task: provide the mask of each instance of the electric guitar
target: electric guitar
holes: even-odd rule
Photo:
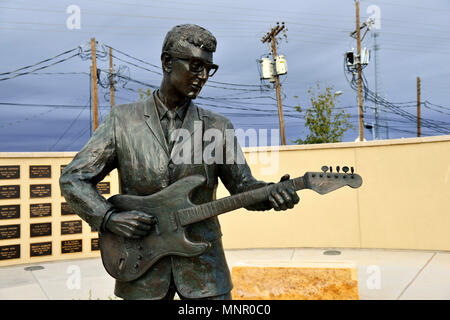
[[[288,184],[296,190],[311,189],[323,195],[345,186],[356,188],[360,187],[363,179],[352,171],[347,173],[349,167],[342,167],[344,173],[333,172],[324,166],[321,172],[308,172],[303,176],[223,198],[199,205],[195,205],[190,201],[189,197],[193,190],[205,182],[205,177],[198,175],[189,176],[179,180],[166,188],[154,194],[146,196],[124,195],[115,195],[107,200],[117,209],[125,211],[136,210],[150,214],[156,218],[156,223],[148,235],[138,239],[125,238],[108,231],[100,232],[99,239],[102,261],[105,268],[111,276],[122,281],[133,281],[141,276],[161,258],[170,255],[189,257],[200,255],[210,247],[210,242],[192,242],[186,237],[185,228],[190,224],[263,201],[268,200],[271,190],[281,184]]]

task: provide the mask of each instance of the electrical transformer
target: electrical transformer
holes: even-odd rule
[[[260,59],[262,75],[262,79],[273,79],[274,73],[274,68],[273,63],[271,59],[267,57]]]
[[[279,55],[276,57],[276,61],[275,65],[276,69],[276,74],[279,75],[283,75],[287,73],[287,63],[284,55]]]
[[[364,65],[368,65],[370,60],[370,51],[366,48],[364,48],[361,53],[361,64]]]

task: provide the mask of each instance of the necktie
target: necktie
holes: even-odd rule
[[[171,137],[172,133],[176,128],[175,120],[176,114],[174,111],[169,110],[168,109],[167,114],[169,121],[169,123],[167,129],[167,134],[166,138],[167,144],[169,148],[169,152],[172,149],[173,145],[173,141],[171,141]]]

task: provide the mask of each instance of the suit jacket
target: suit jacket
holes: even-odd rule
[[[110,111],[89,141],[64,170],[60,179],[61,190],[66,200],[72,208],[82,219],[101,232],[103,217],[113,207],[97,190],[96,185],[113,169],[118,168],[121,194],[148,195],[157,192],[183,177],[196,174],[206,177],[206,183],[192,194],[192,202],[198,204],[214,200],[219,176],[231,195],[266,184],[255,179],[246,163],[240,164],[234,161],[219,163],[211,163],[202,159],[200,163],[175,164],[169,153],[155,105],[154,96],[144,101],[116,106]],[[212,243],[211,248],[200,256],[189,258],[170,256],[162,259],[140,278],[131,282],[116,281],[115,295],[127,299],[159,299],[165,295],[169,287],[172,273],[177,288],[184,297],[195,298],[219,295],[228,292],[233,288],[221,241],[222,234],[217,216],[193,224],[187,227],[186,233],[191,240],[206,240]],[[225,129],[234,129],[229,120],[218,114],[199,108],[191,102],[186,113],[182,126],[194,137],[208,129],[213,128],[219,130],[225,138]],[[236,139],[233,135],[236,152],[241,152]],[[193,159],[195,143],[191,143],[191,159]]]

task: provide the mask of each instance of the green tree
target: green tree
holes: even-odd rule
[[[145,99],[150,97],[151,95],[151,90],[152,89],[148,88],[145,90],[141,88],[138,89],[139,95],[139,100],[141,101]]]
[[[301,115],[305,120],[305,127],[309,128],[309,133],[304,140],[300,138],[292,142],[299,144],[312,144],[327,143],[342,142],[343,134],[349,129],[353,129],[354,128],[349,121],[350,115],[343,110],[336,112],[335,108],[338,102],[337,100],[337,96],[332,86],[328,87],[322,92],[319,84],[317,81],[316,88],[316,93],[311,87],[308,91],[311,103],[311,107],[305,110],[299,105],[295,107],[297,111],[301,113]]]

